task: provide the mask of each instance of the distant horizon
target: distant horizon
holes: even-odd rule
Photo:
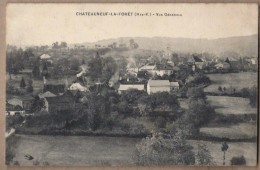
[[[44,44],[36,45],[30,44],[32,45],[26,45],[20,46],[12,44],[6,44],[6,46],[10,45],[11,46],[16,46],[18,48],[26,48],[36,46],[43,46],[48,45],[48,46],[52,45],[53,44],[52,43],[57,42],[67,42],[68,45],[74,45],[87,43],[91,44],[96,43],[103,41],[115,40],[123,38],[134,38],[132,39],[139,38],[161,38],[178,39],[184,39],[201,40],[214,40],[225,39],[232,38],[247,37],[258,36],[258,33],[256,33],[256,34],[236,36],[223,37],[217,38],[198,38],[180,37],[174,37],[156,36],[147,37],[143,36],[144,37],[138,36],[133,37],[127,36],[123,37],[119,37],[103,39],[91,42],[92,41],[76,42],[72,43],[65,41],[55,41],[51,43],[51,44]]]

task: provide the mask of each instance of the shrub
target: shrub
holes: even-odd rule
[[[231,165],[246,165],[246,161],[244,157],[245,156],[242,156],[238,157],[233,157],[231,160]]]
[[[214,165],[213,159],[210,153],[210,152],[205,144],[198,144],[198,152],[196,156],[197,160],[197,164],[200,165]]]
[[[180,132],[177,132],[177,133],[171,136],[169,136],[165,137],[162,133],[155,134],[151,137],[144,138],[136,147],[137,147],[137,160],[138,164],[143,165],[194,165],[195,163],[195,159],[194,154],[192,151],[192,147],[186,144],[185,140]]]

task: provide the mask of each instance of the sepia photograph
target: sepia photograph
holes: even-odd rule
[[[218,3],[205,4],[129,3],[11,3],[6,6],[6,66],[5,81],[6,85],[5,114],[5,164],[12,166],[162,166],[166,165],[209,166],[257,166],[258,149],[258,5],[253,3],[224,4]]]

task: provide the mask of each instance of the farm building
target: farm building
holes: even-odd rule
[[[144,90],[144,84],[120,84],[118,91],[119,95],[120,94],[124,91],[131,89]]]
[[[177,82],[171,82],[168,80],[149,80],[147,86],[147,92],[150,96],[151,93],[162,92],[171,92],[169,91],[173,90],[175,91],[179,89],[179,83]]]

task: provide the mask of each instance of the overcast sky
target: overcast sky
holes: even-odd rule
[[[211,39],[235,36],[244,36],[257,34],[258,30],[258,10],[257,4],[195,4],[106,4],[23,4],[9,4],[7,7],[7,44],[20,46],[37,45],[50,45],[56,41],[65,41],[69,43],[94,42],[99,40],[122,37],[152,37],[156,36],[171,37],[200,38],[206,38]],[[182,17],[159,17],[155,16],[141,17],[131,16],[133,17],[111,16],[102,17],[100,16],[76,16],[76,12],[138,12],[169,13],[182,14]]]

